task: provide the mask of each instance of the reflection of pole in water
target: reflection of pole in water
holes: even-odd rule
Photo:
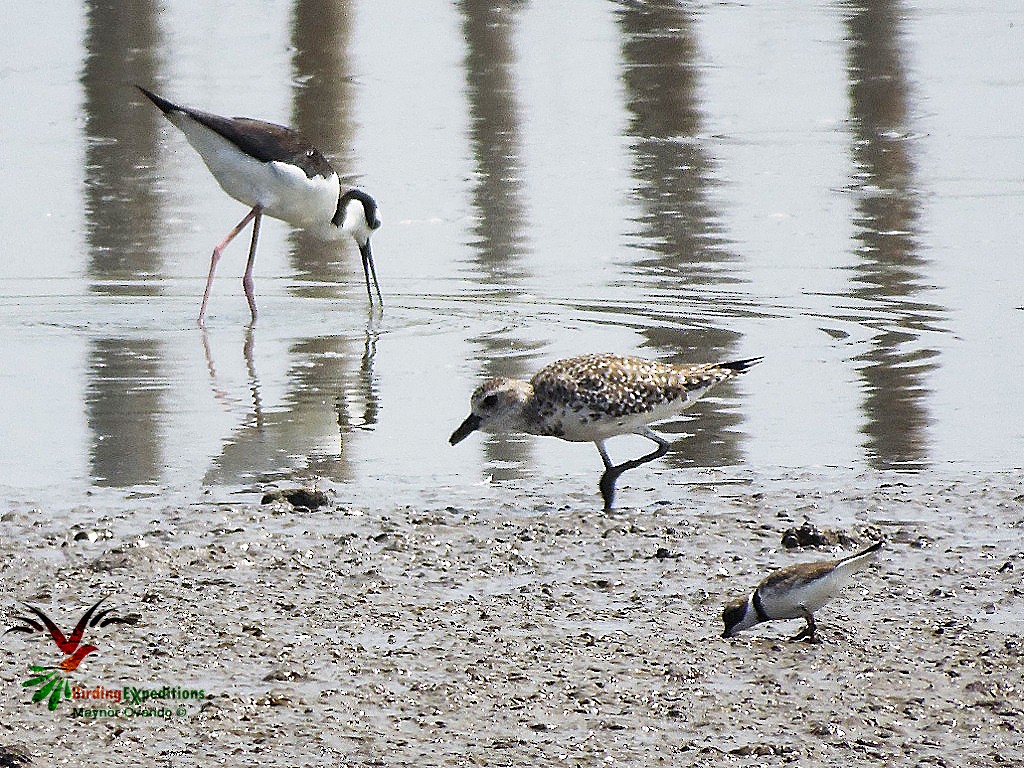
[[[704,119],[699,100],[698,46],[693,36],[694,15],[677,4],[627,3],[615,10],[623,40],[623,76],[630,118],[629,131],[634,159],[635,195],[642,204],[638,233],[646,244],[645,256],[634,260],[634,266],[644,273],[652,287],[678,291],[681,285],[704,286],[738,281],[732,266],[737,256],[723,245],[721,218],[708,199],[713,183],[713,162],[705,150],[700,136]]]
[[[460,5],[467,48],[465,64],[470,117],[470,140],[477,173],[472,192],[472,203],[477,216],[473,229],[476,240],[472,243],[485,287],[495,294],[517,296],[520,292],[514,284],[525,275],[520,260],[526,248],[522,224],[526,216],[521,187],[520,112],[517,97],[514,68],[516,63],[513,35],[522,3],[516,2],[493,4],[464,0]]]
[[[158,156],[161,117],[153,110],[137,109],[137,92],[128,85],[133,82],[154,82],[157,78],[157,66],[152,53],[159,49],[158,12],[150,2],[128,3],[87,3],[86,55],[82,71],[86,139],[84,172],[87,239],[89,255],[88,270],[94,292],[122,295],[157,294],[161,283],[151,278],[162,270],[158,245],[161,215],[160,198],[150,169]]]
[[[90,454],[90,466],[94,482],[101,486],[120,487],[159,483],[163,466],[162,446],[157,416],[163,412],[160,364],[161,358],[160,345],[153,339],[99,338],[90,340],[88,347],[88,382],[85,398],[87,424],[93,438]]]
[[[137,80],[150,82],[156,79],[156,65],[151,53],[158,48],[158,12],[151,2],[127,3],[90,3],[86,4],[85,56],[81,77],[85,123],[85,186],[87,270],[93,292],[120,295],[156,294],[161,283],[151,279],[163,269],[158,250],[160,205],[151,174],[142,170],[157,154],[159,138],[158,115],[136,108],[136,97],[127,84]],[[90,469],[98,484],[118,487],[159,482],[163,465],[158,416],[163,412],[160,365],[163,355],[161,344],[151,339],[109,337],[89,340],[85,412],[92,439]]]
[[[900,29],[901,3],[876,0],[868,3],[850,3],[846,21],[850,42],[848,70],[853,133],[852,154],[857,176],[856,235],[858,260],[850,295],[875,307],[883,319],[865,323],[876,330],[869,350],[856,359],[863,363],[860,373],[868,385],[864,406],[869,461],[877,468],[924,466],[927,455],[925,430],[930,421],[925,404],[928,394],[923,382],[938,353],[920,344],[920,332],[930,330],[942,311],[915,298],[922,286],[925,262],[917,250],[918,199],[913,183],[914,168],[907,122],[909,87],[903,62]]]
[[[466,92],[470,117],[470,146],[476,167],[475,182],[472,192],[472,205],[476,215],[473,248],[478,269],[476,278],[491,300],[512,299],[521,293],[520,285],[525,273],[520,259],[526,248],[523,224],[525,216],[521,185],[520,115],[514,69],[516,62],[513,38],[522,2],[486,3],[463,0],[459,4],[467,49],[463,64],[466,75]],[[469,341],[478,347],[482,376],[522,376],[530,362],[531,355],[509,355],[525,346],[514,334],[514,322],[497,333],[487,333]],[[495,469],[492,473],[495,479],[519,479],[532,475],[528,468],[531,452],[528,441],[487,438],[484,451],[489,463],[512,462],[514,466]]]
[[[636,197],[643,204],[637,232],[647,247],[631,266],[650,295],[675,297],[690,287],[706,288],[739,280],[733,272],[736,255],[725,248],[720,216],[708,199],[713,180],[712,162],[700,142],[703,116],[699,105],[698,48],[693,36],[694,15],[675,3],[629,3],[617,7],[616,15],[623,41],[623,79],[630,120]],[[726,359],[736,353],[737,334],[705,323],[699,330],[685,330],[677,317],[666,327],[661,308],[644,307],[640,321],[645,327],[646,346],[660,350],[662,360],[679,364],[708,359]],[[694,431],[693,437],[674,444],[666,460],[676,466],[695,464],[705,466],[735,464],[741,459],[736,434],[726,429],[740,422],[741,416],[708,402],[700,404],[700,420],[663,430],[667,432]],[[704,293],[702,305],[714,310],[713,294]],[[727,323],[731,307],[721,306],[720,317]]]
[[[333,0],[296,0],[291,30],[293,82],[292,125],[323,151],[338,171],[345,189],[356,160],[351,147],[354,133],[353,107],[354,87],[348,51],[353,21],[350,3]],[[299,279],[313,284],[294,289],[297,294],[308,297],[333,297],[338,295],[338,284],[350,282],[355,255],[348,243],[327,243],[297,230],[291,234],[291,261]]]

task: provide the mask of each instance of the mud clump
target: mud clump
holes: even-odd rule
[[[304,508],[312,511],[330,503],[330,498],[326,492],[314,489],[298,488],[291,489],[275,489],[264,494],[261,501],[262,505],[283,501],[288,503],[295,508]]]

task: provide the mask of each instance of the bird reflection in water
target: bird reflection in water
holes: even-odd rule
[[[351,431],[372,429],[377,424],[380,407],[378,386],[372,369],[379,337],[378,314],[371,310],[364,333],[361,355],[352,350],[353,337],[337,335],[293,339],[285,356],[285,393],[273,403],[265,403],[256,361],[255,327],[246,328],[242,348],[250,396],[239,424],[227,439],[205,475],[204,482],[251,485],[285,479],[298,479],[344,481],[352,473],[345,455],[345,438]],[[200,333],[214,397],[228,412],[238,412],[244,399],[236,394],[239,388],[220,378],[208,332],[201,328]],[[266,356],[259,362],[268,365]],[[281,360],[276,355],[268,360]]]

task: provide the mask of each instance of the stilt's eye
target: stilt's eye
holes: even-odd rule
[[[486,409],[493,408],[496,404],[498,399],[496,394],[490,394],[483,399],[481,403],[482,407]]]

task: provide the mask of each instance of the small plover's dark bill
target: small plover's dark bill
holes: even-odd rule
[[[770,574],[747,596],[729,603],[723,612],[724,632],[722,637],[730,637],[761,622],[785,619],[804,618],[807,624],[793,639],[814,639],[816,628],[813,613],[836,595],[854,573],[866,566],[884,543],[880,540],[858,553],[841,559],[797,564],[780,569]]]
[[[612,509],[616,481],[623,472],[663,456],[671,443],[648,428],[650,424],[675,417],[691,406],[713,386],[746,371],[763,358],[754,358],[724,363],[689,365],[673,365],[613,354],[587,354],[557,361],[540,370],[529,382],[515,379],[497,378],[483,382],[471,395],[471,413],[449,438],[453,446],[476,430],[491,433],[523,432],[536,435],[554,436],[571,442],[595,442],[605,467],[599,486],[606,510]],[[605,447],[607,438],[630,433],[642,435],[659,446],[651,453],[616,465],[612,464]]]
[[[359,247],[368,296],[372,305],[371,276],[379,303],[381,299],[370,248],[370,236],[381,224],[378,207],[372,197],[358,189],[342,192],[339,175],[321,152],[296,131],[288,127],[249,118],[225,117],[177,105],[139,86],[140,91],[182,132],[225,192],[252,209],[213,250],[207,281],[199,316],[202,325],[217,264],[225,247],[252,221],[253,232],[243,285],[254,324],[257,312],[253,288],[253,266],[262,215],[278,218],[328,241],[351,237]]]

